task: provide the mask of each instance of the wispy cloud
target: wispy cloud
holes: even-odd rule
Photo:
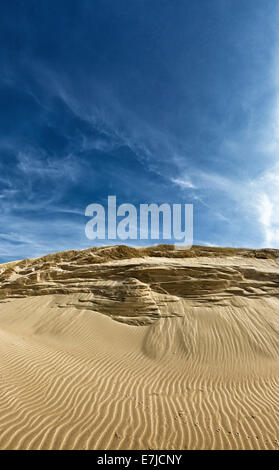
[[[41,179],[60,180],[63,185],[66,180],[73,182],[78,179],[80,167],[78,161],[74,155],[69,155],[63,158],[57,157],[51,157],[44,153],[42,153],[42,149],[34,149],[34,148],[24,152],[20,150],[17,154],[18,167],[19,171],[29,177],[35,176]]]
[[[188,179],[187,179],[171,178],[171,182],[172,182],[182,188],[197,189],[197,187]]]
[[[261,227],[264,237],[263,244],[266,246],[271,246],[279,249],[279,164],[276,164],[275,166],[269,169],[260,176],[256,181],[252,181],[250,185],[250,205],[252,205],[257,214],[260,227]]]

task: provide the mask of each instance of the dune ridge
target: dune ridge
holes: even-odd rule
[[[279,349],[279,277],[278,250],[254,250],[195,246],[191,250],[177,251],[171,246],[163,245],[157,247],[137,248],[118,246],[66,252],[0,265],[0,341],[1,359],[0,382],[0,449],[277,449],[279,445],[278,367]]]

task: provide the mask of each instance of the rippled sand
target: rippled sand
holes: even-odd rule
[[[189,252],[176,252],[167,246],[138,250],[125,247],[117,247],[67,252],[36,259],[0,265],[0,449],[277,449],[279,444],[279,378],[279,267],[276,250],[255,251],[196,247]]]

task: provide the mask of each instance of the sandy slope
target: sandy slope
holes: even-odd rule
[[[255,251],[196,248],[190,252],[173,252],[170,247],[140,250],[118,247],[64,253],[0,266],[0,448],[52,449],[167,449],[277,449],[279,445],[279,391],[278,387],[279,355],[279,267],[276,250]]]

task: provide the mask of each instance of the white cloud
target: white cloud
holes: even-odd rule
[[[179,185],[181,189],[197,189],[197,199],[203,203],[208,209],[214,218],[240,225],[240,230],[246,230],[249,235],[249,221],[253,226],[258,225],[259,234],[262,234],[262,239],[261,246],[268,247],[279,248],[279,163],[268,168],[256,178],[252,179],[245,178],[241,180],[236,181],[214,172],[208,173],[200,171],[193,171],[187,179],[171,179],[171,181]],[[209,201],[204,204],[204,200]]]
[[[197,187],[188,179],[171,178],[171,181],[175,184],[181,187],[182,188],[197,189]]]
[[[279,248],[279,163],[265,172],[256,180],[252,182],[250,186],[252,203],[258,215],[258,220],[264,235],[264,245],[270,247]]]
[[[55,180],[67,179],[71,181],[76,180],[79,173],[79,166],[76,158],[72,155],[62,158],[50,158],[46,155],[41,155],[42,151],[38,152],[34,149],[30,150],[26,152],[19,151],[17,155],[18,163],[18,167],[20,171],[28,176],[35,175],[40,178],[49,178]]]

